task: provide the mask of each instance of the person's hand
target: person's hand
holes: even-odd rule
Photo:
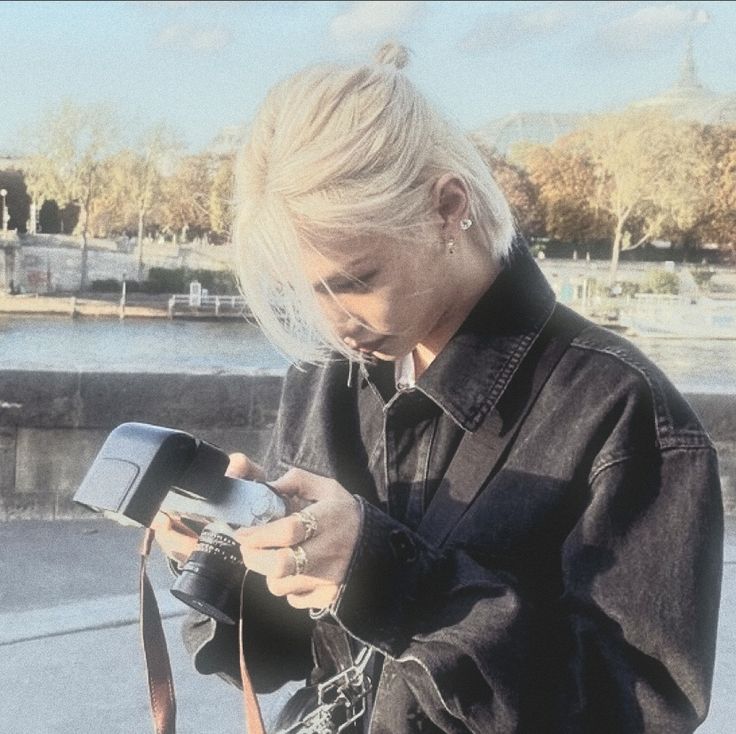
[[[260,526],[240,529],[233,534],[240,544],[244,562],[247,568],[265,576],[271,594],[286,597],[290,605],[296,608],[327,608],[336,600],[346,575],[360,529],[360,508],[357,500],[335,480],[325,478],[300,469],[292,469],[270,485],[286,499],[294,511],[303,510],[317,523],[313,536],[307,539],[308,524],[296,513]],[[302,572],[296,574],[299,546],[303,552],[306,565]]]
[[[195,530],[185,524],[178,518],[160,511],[153,520],[151,527],[155,532],[155,539],[165,555],[179,564],[184,564],[195,548],[202,528]],[[225,475],[237,478],[263,481],[265,477],[262,468],[242,453],[234,453],[229,455],[229,464]]]

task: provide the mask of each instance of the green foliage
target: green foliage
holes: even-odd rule
[[[122,283],[116,279],[110,278],[108,279],[93,280],[90,285],[91,291],[97,293],[115,293],[121,291]]]
[[[536,260],[541,252],[545,254],[546,246],[542,244],[534,244],[530,245],[529,249],[532,255]]]
[[[635,296],[640,290],[640,286],[638,283],[631,281],[623,281],[620,283],[622,291],[621,296]]]
[[[236,279],[233,274],[228,271],[214,271],[202,269],[191,269],[187,268],[169,269],[156,267],[150,270],[147,280],[140,282],[133,280],[126,280],[126,289],[127,293],[140,292],[151,294],[180,294],[189,292],[190,282],[197,280],[212,295],[239,295]],[[95,280],[91,284],[91,291],[98,293],[121,293],[123,283],[115,278]]]
[[[188,293],[190,281],[200,281],[203,288],[207,289],[210,294],[229,295],[235,295],[239,293],[235,278],[229,271],[214,271],[199,269],[180,268],[176,269],[151,268],[148,275],[148,279],[142,284],[144,291],[148,293]]]
[[[665,294],[677,295],[679,292],[679,278],[676,273],[669,272],[661,270],[651,270],[647,272],[642,289],[642,293]]]
[[[639,283],[632,281],[618,281],[607,289],[610,296],[611,295],[615,295],[619,297],[632,297],[641,291],[641,287]]]
[[[697,285],[704,290],[710,290],[711,281],[714,276],[716,271],[712,269],[697,268],[690,271]]]

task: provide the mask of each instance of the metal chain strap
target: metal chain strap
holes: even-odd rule
[[[366,646],[358,653],[352,666],[340,672],[318,686],[318,707],[300,721],[278,734],[338,734],[360,719],[366,710],[366,700],[372,685],[370,678],[364,672],[371,658],[372,649]]]

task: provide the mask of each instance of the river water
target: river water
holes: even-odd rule
[[[256,327],[239,321],[196,321],[151,319],[147,320],[80,319],[0,316],[0,369],[224,373],[260,372],[281,373],[287,366],[286,360],[274,350]],[[648,337],[631,340],[667,374],[683,392],[736,393],[736,340],[661,339]]]

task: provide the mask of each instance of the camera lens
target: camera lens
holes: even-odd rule
[[[219,622],[235,625],[240,615],[240,592],[245,570],[239,545],[231,535],[229,527],[221,523],[213,523],[202,530],[197,545],[185,564],[171,590],[172,594],[186,604]]]

